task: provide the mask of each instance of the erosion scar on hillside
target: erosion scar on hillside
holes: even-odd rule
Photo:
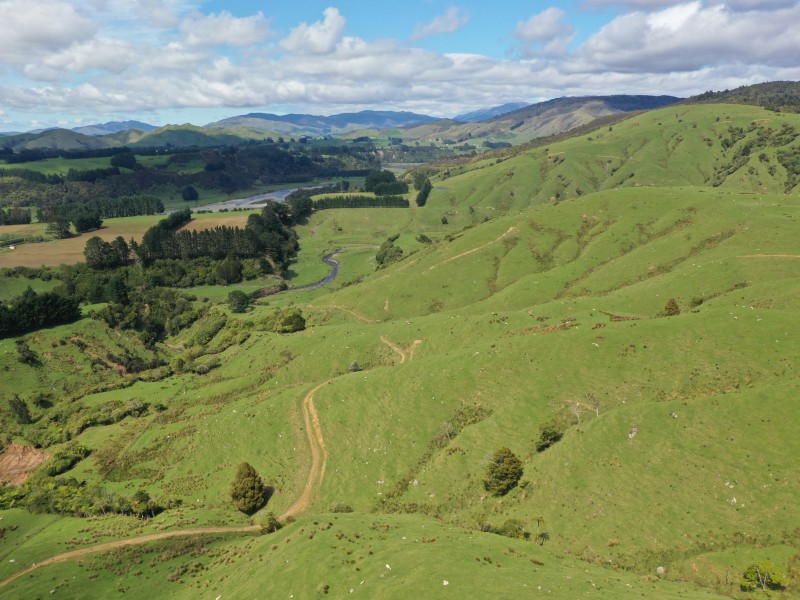
[[[50,454],[16,442],[12,442],[0,455],[0,484],[6,483],[16,486],[21,485],[37,467],[50,457]]]

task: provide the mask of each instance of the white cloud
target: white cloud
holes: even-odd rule
[[[729,9],[735,11],[776,11],[794,6],[798,0],[709,0],[709,4],[720,4],[724,5]]]
[[[523,42],[523,50],[526,55],[537,55],[552,56],[566,53],[574,32],[572,26],[565,22],[566,14],[563,10],[551,6],[540,13],[532,15],[528,20],[519,22],[514,32],[515,37]]]
[[[444,15],[437,16],[430,22],[426,24],[418,24],[411,36],[411,41],[416,41],[430,36],[455,32],[467,25],[470,20],[469,15],[461,9],[456,7],[450,7]]]
[[[197,13],[188,16],[180,25],[180,30],[183,34],[187,45],[195,47],[206,47],[222,45],[245,46],[257,44],[263,41],[270,35],[269,24],[263,13],[259,12],[255,15],[242,18],[235,17],[226,10],[218,14],[205,15]]]
[[[151,22],[160,27],[167,28],[175,26],[178,22],[177,7],[173,3],[166,0],[140,0],[139,5],[140,13],[146,16]]]
[[[0,0],[0,55],[5,63],[23,63],[37,60],[41,57],[92,37],[96,29],[95,22],[80,13],[69,3],[59,0],[55,0],[43,3],[26,0]]]
[[[650,73],[662,73],[698,70],[710,65],[743,64],[756,64],[775,67],[792,67],[797,65],[796,57],[800,55],[800,38],[792,26],[800,17],[800,5],[762,15],[733,12],[723,5],[704,6],[698,1],[672,7],[656,13],[635,12],[618,17],[589,39],[577,52],[575,61],[570,68],[588,71],[612,71]]]
[[[161,48],[144,52],[137,62],[140,72],[148,72],[157,73],[167,71],[169,77],[173,77],[176,72],[191,72],[205,64],[208,55],[203,52],[187,48],[176,42],[172,42]]]
[[[269,19],[262,13],[240,18],[225,12],[208,15],[184,11],[196,0],[164,0],[163,5],[182,17],[182,26],[162,31],[122,10],[134,10],[144,0],[73,0],[73,7],[63,0],[52,0],[51,7],[70,28],[51,27],[51,36],[43,41],[37,29],[25,29],[25,19],[0,19],[0,49],[4,71],[0,92],[0,104],[20,122],[19,113],[42,119],[39,113],[51,112],[53,122],[67,115],[142,115],[144,111],[190,108],[280,108],[302,112],[327,113],[376,106],[448,116],[477,107],[571,95],[622,93],[669,93],[680,96],[763,81],[800,79],[800,39],[792,28],[800,17],[798,3],[778,10],[740,10],[748,0],[738,0],[737,10],[712,0],[674,4],[659,10],[638,10],[617,17],[572,53],[567,47],[574,34],[564,12],[552,7],[518,23],[514,35],[524,50],[522,58],[498,59],[477,54],[433,52],[391,40],[371,41],[344,35],[346,21],[336,8],[327,9],[321,21],[299,25],[281,42],[262,44],[269,32]],[[0,0],[0,16],[10,16],[10,5],[46,28],[47,20],[26,1]],[[212,45],[249,42],[247,51],[219,54]],[[79,11],[78,5],[103,4],[109,15]],[[7,53],[8,39],[14,39],[25,52]]]
[[[312,24],[302,23],[291,31],[288,37],[281,42],[281,46],[287,51],[299,54],[326,54],[332,52],[342,37],[346,23],[345,19],[336,8],[327,8],[324,12],[324,20]]]
[[[172,28],[178,25],[180,15],[197,9],[201,3],[197,0],[73,0],[73,3],[84,4],[88,3],[92,11],[116,18],[121,18],[127,20],[140,20],[162,29]]]
[[[24,69],[25,74],[35,80],[41,80],[54,81],[65,78],[69,73],[80,73],[94,69],[103,70],[119,74],[136,62],[137,56],[133,47],[128,43],[118,40],[99,37],[88,41],[74,44],[67,48],[44,58],[38,62],[27,64]]]

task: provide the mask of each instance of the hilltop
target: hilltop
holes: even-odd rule
[[[716,92],[709,91],[689,99],[688,103],[724,103],[754,105],[763,107],[775,111],[800,112],[800,82],[784,81],[770,82],[739,87],[735,89]]]
[[[436,167],[426,205],[412,207],[317,210],[296,226],[301,248],[286,277],[293,288],[319,280],[328,270],[319,259],[338,249],[339,276],[326,287],[261,297],[247,313],[232,313],[226,299],[230,290],[259,291],[259,282],[192,288],[199,317],[156,344],[91,318],[24,336],[41,365],[24,364],[13,339],[0,340],[0,370],[29,405],[34,423],[14,427],[15,439],[39,442],[50,453],[80,444],[91,450],[62,474],[123,497],[140,489],[170,508],[150,519],[110,514],[92,519],[3,510],[5,552],[0,578],[59,553],[138,535],[250,524],[249,518],[231,508],[228,492],[236,465],[248,460],[274,489],[264,513],[288,514],[311,483],[308,509],[277,532],[261,536],[234,530],[95,553],[82,566],[69,561],[40,568],[0,588],[0,597],[73,594],[188,597],[285,593],[301,597],[445,597],[456,593],[481,597],[750,598],[738,585],[748,564],[769,559],[786,575],[788,597],[797,594],[800,541],[797,530],[798,341],[790,334],[800,323],[797,222],[800,116],[741,105],[671,105],[536,147],[525,146]],[[524,473],[505,496],[492,496],[483,484],[489,461],[504,446],[520,459]],[[300,309],[306,329],[276,334],[276,317]],[[376,252],[387,244],[399,248],[396,261],[376,270]],[[56,389],[49,406],[35,399]],[[70,442],[49,438],[69,430]]]

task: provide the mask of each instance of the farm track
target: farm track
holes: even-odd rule
[[[495,239],[482,245],[449,258],[439,263],[434,265],[427,269],[428,272],[440,266],[464,257],[485,249],[495,244],[510,235],[517,232],[518,230],[517,226],[512,226],[504,233]]]
[[[321,429],[318,414],[314,405],[314,394],[332,380],[328,380],[316,386],[303,398],[303,414],[310,446],[312,460],[306,483],[299,497],[279,518],[283,520],[289,517],[293,517],[307,510],[320,486],[325,472],[328,455]],[[104,543],[63,553],[46,559],[27,568],[1,581],[0,588],[33,571],[45,566],[71,560],[79,560],[89,554],[171,538],[198,535],[236,533],[252,533],[260,531],[259,525],[252,526],[199,528],[158,533]]]
[[[0,582],[0,588],[29,573],[42,567],[75,559],[80,559],[89,554],[111,550],[118,548],[142,544],[148,542],[178,537],[182,537],[194,535],[247,532],[258,532],[261,526],[255,526],[236,527],[202,528],[164,532],[109,542],[67,552],[51,557],[33,565],[11,576]]]
[[[381,336],[380,340],[400,356],[400,364],[404,364],[406,361],[411,362],[413,359],[414,352],[417,346],[421,344],[423,340],[415,340],[408,348],[404,349],[401,348],[390,340],[385,336]]]
[[[311,464],[305,485],[299,497],[279,518],[283,520],[297,515],[308,510],[323,480],[327,464],[328,453],[314,401],[314,394],[333,380],[328,380],[319,384],[306,394],[302,402],[303,415],[311,453]],[[43,560],[1,581],[0,588],[33,571],[42,567],[71,560],[79,560],[90,554],[167,539],[197,535],[237,533],[254,533],[260,530],[260,525],[237,527],[220,527],[198,528],[157,533],[104,543],[80,549],[65,552]],[[413,360],[413,352],[423,340],[416,340],[405,350],[396,345],[383,335],[380,340],[400,356],[400,364]],[[378,323],[344,307],[336,306],[324,307],[341,310],[350,314],[365,322]]]
[[[283,520],[290,516],[294,516],[308,509],[314,496],[321,485],[327,463],[328,454],[321,428],[318,414],[314,404],[314,394],[323,387],[329,384],[332,380],[328,380],[314,387],[303,399],[303,414],[311,452],[311,465],[305,486],[300,496],[280,518]]]

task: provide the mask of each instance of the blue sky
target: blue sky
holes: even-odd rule
[[[139,119],[156,125],[187,122],[202,124],[245,112],[304,112],[320,114],[362,110],[410,110],[440,117],[515,101],[534,102],[560,96],[622,93],[687,95],[765,81],[800,79],[800,37],[793,26],[800,21],[800,0],[518,0],[445,2],[437,0],[374,1],[170,0],[0,0],[0,132],[56,126],[70,127],[109,120]]]

